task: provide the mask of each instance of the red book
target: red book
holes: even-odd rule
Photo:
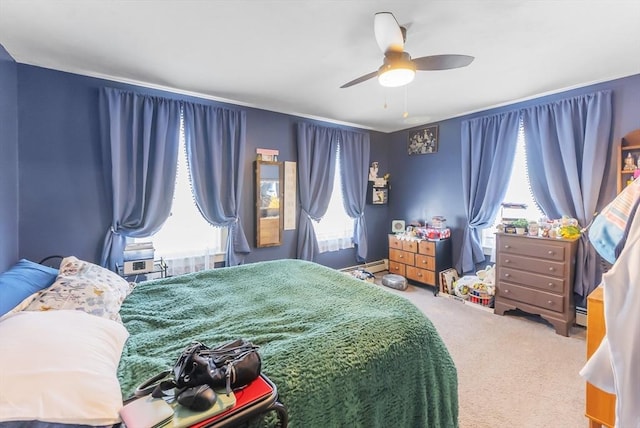
[[[236,402],[234,406],[212,417],[191,426],[191,428],[201,428],[222,419],[231,414],[234,414],[270,395],[273,393],[273,388],[261,375],[245,387],[234,391]]]

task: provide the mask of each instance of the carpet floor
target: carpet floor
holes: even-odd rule
[[[450,352],[458,370],[459,386],[459,428],[483,428],[512,427],[526,428],[553,427],[576,428],[588,426],[588,419],[584,416],[585,402],[585,384],[578,373],[586,361],[586,329],[577,325],[571,328],[569,337],[559,336],[550,324],[536,316],[513,312],[500,316],[446,297],[434,296],[432,287],[411,285],[403,292],[380,285],[380,278],[387,272],[382,272],[377,275],[376,283],[382,288],[409,299],[433,322]]]

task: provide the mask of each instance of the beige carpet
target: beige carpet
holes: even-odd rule
[[[428,316],[436,327],[448,348],[456,364],[459,381],[459,428],[491,428],[506,427],[531,428],[548,427],[577,428],[588,426],[588,419],[584,416],[585,396],[585,384],[578,374],[586,360],[585,328],[577,326],[572,327],[569,337],[557,335],[549,324],[537,317],[522,314],[499,316],[444,297],[435,297],[431,287],[418,287],[410,285],[406,291],[398,291],[383,286],[379,287],[409,299]]]

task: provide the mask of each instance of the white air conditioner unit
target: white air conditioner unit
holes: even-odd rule
[[[152,242],[138,242],[126,244],[123,254],[123,275],[132,275],[150,273],[154,271],[154,263],[155,251]]]
[[[154,259],[147,259],[145,260],[135,260],[125,261],[123,265],[123,271],[124,275],[132,275],[149,273],[153,272],[154,268]]]

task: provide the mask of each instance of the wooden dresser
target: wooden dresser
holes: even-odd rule
[[[408,240],[400,239],[395,235],[389,234],[389,272],[395,274],[403,276],[410,280],[436,287],[434,292],[437,294],[439,287],[439,272],[452,267],[451,244],[451,238],[437,241],[421,240]]]
[[[590,428],[613,427],[615,423],[615,403],[616,399],[615,395],[607,393],[588,383],[586,385],[586,415],[589,419],[590,424]],[[588,359],[596,351],[605,334],[604,308],[603,299],[603,289],[600,285],[587,297],[587,333],[586,342]]]
[[[558,334],[568,336],[569,330],[575,319],[575,307],[573,301],[573,289],[575,256],[578,240],[570,240],[536,237],[521,235],[498,233],[496,237],[496,284],[495,313],[503,316],[506,310],[518,309],[530,313],[539,315],[554,326]]]

